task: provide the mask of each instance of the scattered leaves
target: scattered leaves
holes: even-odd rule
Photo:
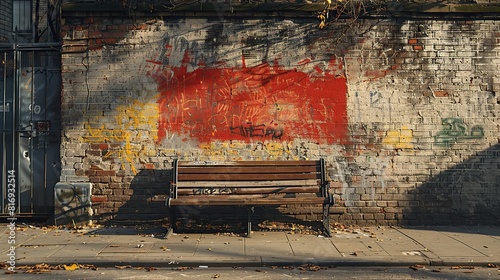
[[[424,265],[416,264],[412,266],[410,266],[410,269],[414,270],[425,269],[425,266]]]
[[[265,231],[287,231],[291,234],[306,234],[315,235],[322,234],[323,229],[317,228],[313,228],[313,226],[301,224],[293,223],[286,223],[275,221],[264,221],[258,224],[260,230]]]
[[[25,265],[19,266],[16,268],[20,271],[23,271],[24,273],[37,274],[48,273],[53,270],[66,270],[70,271],[80,269],[88,269],[97,270],[97,267],[95,265],[85,264],[87,265],[78,264],[74,263],[69,265],[65,264],[53,265],[42,263],[38,264],[36,264],[31,266]]]
[[[300,266],[299,265],[298,270],[305,271],[318,271],[322,269],[320,266],[313,264],[304,264]]]
[[[183,266],[185,267],[177,267],[177,270],[182,271],[183,271],[190,269],[194,269],[191,267]]]
[[[73,265],[63,265],[65,271],[66,270],[72,271],[77,269],[80,267],[76,264],[71,264]]]
[[[451,269],[475,269],[475,267],[473,266],[452,266]]]
[[[123,269],[130,268],[132,267],[129,265],[115,265],[115,268],[119,269]]]

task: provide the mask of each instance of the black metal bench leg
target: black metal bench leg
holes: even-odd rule
[[[167,232],[165,236],[165,239],[169,238],[176,230],[177,232],[176,223],[177,218],[176,211],[176,207],[171,207],[170,211],[170,227]]]
[[[247,232],[247,236],[245,237],[251,237],[251,233],[252,227],[251,222],[251,218],[254,211],[254,207],[249,207],[248,210],[248,217]]]
[[[323,226],[325,230],[325,233],[327,237],[331,237],[332,235],[331,233],[329,211],[330,205],[328,204],[324,204],[323,207]]]

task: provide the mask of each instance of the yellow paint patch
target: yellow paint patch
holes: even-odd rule
[[[266,149],[271,158],[280,158],[284,153],[284,149],[283,144],[282,144],[278,142],[270,142],[266,144]]]
[[[397,130],[391,130],[386,132],[386,136],[384,138],[382,142],[384,144],[391,145],[396,149],[413,149],[414,147],[412,143],[411,144],[413,137],[413,131],[404,125],[401,129]]]
[[[155,143],[158,139],[157,127],[159,111],[157,103],[149,103],[136,100],[128,100],[126,105],[121,105],[116,108],[115,123],[109,123],[109,118],[96,117],[84,124],[88,134],[82,138],[86,143],[102,143],[117,144],[118,148],[108,150],[102,158],[113,158],[118,160],[121,165],[121,169],[126,169],[126,164],[130,165],[131,171],[135,174],[138,172],[136,166],[142,166],[138,159],[142,157],[148,157],[155,156],[157,152],[154,145],[144,145],[144,143]]]

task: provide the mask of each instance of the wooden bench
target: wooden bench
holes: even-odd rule
[[[286,205],[295,204],[299,205],[322,204],[323,208],[323,224],[326,236],[331,236],[329,221],[329,210],[334,202],[333,196],[329,193],[326,175],[325,161],[321,159],[315,161],[311,160],[291,161],[250,161],[216,162],[174,161],[173,166],[173,180],[170,185],[170,192],[165,205],[171,208],[171,225],[167,237],[176,229],[176,206],[201,206],[222,205],[249,206],[247,235],[249,238],[251,231],[251,218],[254,206],[261,205]]]

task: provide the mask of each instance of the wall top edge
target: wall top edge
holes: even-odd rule
[[[97,2],[93,0],[84,1],[80,0],[65,0],[62,4],[62,12],[69,14],[81,12],[119,12],[130,13],[132,12],[147,15],[190,15],[194,13],[205,16],[208,14],[233,16],[257,14],[267,14],[275,16],[284,13],[300,15],[309,15],[320,12],[326,7],[322,2],[302,3],[287,3],[279,2],[253,3],[243,2],[239,3],[229,2],[215,3],[211,2],[189,1],[180,0],[173,4],[158,5],[154,6],[145,4],[140,4],[133,6],[124,6],[111,2]],[[436,1],[436,3],[405,3],[387,2],[383,4],[377,5],[366,6],[366,12],[361,16],[366,17],[398,17],[447,16],[451,15],[456,17],[472,15],[500,16],[500,4],[487,3],[483,4],[471,3],[473,4],[446,4]],[[334,12],[338,9],[332,6],[328,9]]]

